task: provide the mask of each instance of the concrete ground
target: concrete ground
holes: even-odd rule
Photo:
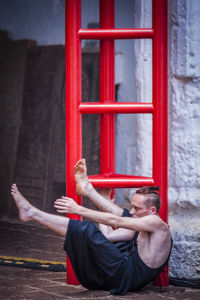
[[[169,286],[166,292],[160,292],[159,288],[153,286],[149,286],[139,292],[129,293],[125,296],[112,296],[106,291],[89,291],[81,286],[72,286],[66,284],[66,276],[65,272],[52,272],[44,270],[35,270],[26,268],[6,266],[0,265],[0,299],[7,300],[14,299],[19,300],[58,299],[125,299],[148,300],[176,299],[185,300],[189,299],[200,300],[200,290],[183,287]],[[10,256],[28,258],[32,258],[55,261],[65,261],[65,254],[62,250],[64,240],[47,229],[34,224],[22,224],[17,221],[4,220],[0,220],[0,256]]]

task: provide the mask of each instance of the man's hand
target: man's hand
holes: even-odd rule
[[[60,213],[69,213],[71,214],[78,213],[79,209],[80,206],[72,199],[71,198],[62,196],[62,198],[55,201],[54,206],[55,207],[57,212]]]

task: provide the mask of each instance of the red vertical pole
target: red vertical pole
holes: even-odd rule
[[[168,214],[167,199],[167,188],[168,180],[167,176],[168,172],[167,173],[168,139],[168,86],[167,82],[168,74],[168,67],[167,63],[168,59],[167,26],[168,24],[167,19],[167,0],[153,0],[153,27],[154,31],[153,44],[153,102],[154,106],[153,121],[153,177],[155,180],[155,185],[160,185],[160,191],[161,195],[162,203],[160,214],[164,221],[167,221]]]
[[[105,103],[111,103],[115,101],[115,88],[114,65],[114,40],[110,40],[106,39],[100,41],[100,102]],[[115,172],[115,114],[104,114],[100,116],[100,149],[101,173]],[[100,28],[114,28],[114,0],[100,0]]]
[[[82,156],[82,137],[81,120],[81,116],[78,109],[81,99],[81,43],[78,37],[78,31],[81,26],[81,0],[66,0],[66,72],[66,186],[67,196],[72,198],[80,204],[81,198],[76,195],[75,189],[75,185],[73,173],[73,168],[78,159]],[[67,282],[70,284],[79,284],[75,276],[70,262],[67,257]],[[74,219],[80,219],[80,217],[76,215],[69,216]]]
[[[162,202],[160,213],[161,218],[166,222],[168,221],[168,203],[167,199],[168,177],[168,103],[168,86],[167,82],[168,74],[168,40],[167,42],[168,34],[168,0],[153,0],[153,28],[154,32],[153,41],[153,102],[154,106],[153,121],[153,177],[156,185],[160,185],[160,194]],[[162,286],[168,285],[168,274],[159,278],[161,285]]]

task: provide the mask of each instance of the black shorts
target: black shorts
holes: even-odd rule
[[[68,255],[72,264],[75,273],[80,283],[88,289],[101,289],[105,290],[118,289],[120,285],[126,286],[127,277],[131,273],[129,261],[127,257],[123,255],[117,247],[106,238],[92,222],[70,220],[69,222],[67,236],[64,244],[64,248]]]
[[[124,242],[111,243],[99,230],[92,222],[85,222],[70,220],[68,227],[68,231],[65,242],[64,247],[69,257],[76,275],[80,283],[88,289],[95,289],[110,290],[111,294],[125,295],[127,291],[131,291],[140,289],[154,280],[164,268],[167,264],[168,260],[159,268],[153,269],[144,264],[139,255],[136,240],[139,232],[136,232],[132,240]],[[122,216],[130,216],[129,212],[125,209]]]

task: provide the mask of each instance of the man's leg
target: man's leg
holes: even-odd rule
[[[113,230],[111,226],[108,226],[104,224],[99,223],[99,229],[103,235],[107,238],[108,238],[110,234]],[[110,202],[114,203],[114,199],[111,199],[111,195],[112,189],[101,189],[99,193],[102,196],[109,201],[112,201]]]
[[[65,237],[68,228],[69,218],[64,217],[51,214],[42,211],[31,205],[23,196],[18,190],[16,184],[13,184],[11,189],[11,193],[18,209],[19,214],[19,218],[22,222],[33,221],[37,222],[49,228],[57,233],[62,236]]]
[[[80,159],[77,163],[74,168],[74,176],[76,184],[76,190],[77,194],[84,196],[86,196],[92,201],[94,205],[100,209],[101,211],[113,213],[113,214],[121,216],[123,212],[123,209],[118,206],[98,193],[93,187],[91,183],[89,181],[87,175],[87,170],[86,166],[85,159]]]

